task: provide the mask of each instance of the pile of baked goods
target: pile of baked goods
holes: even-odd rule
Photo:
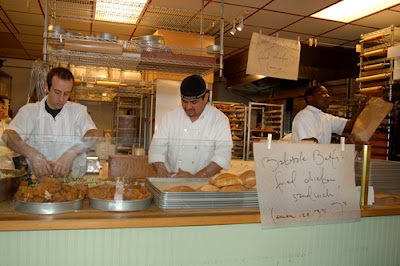
[[[173,186],[168,188],[163,191],[166,192],[224,192],[247,191],[257,191],[255,171],[251,170],[248,170],[239,175],[235,175],[230,173],[224,173],[217,175],[210,179],[209,184],[205,184],[195,189],[187,185]]]
[[[123,194],[122,195],[122,200],[144,200],[149,198],[153,195],[148,191],[146,187],[139,184],[135,185],[129,184],[125,184],[119,193]],[[117,190],[115,185],[102,185],[94,187],[89,189],[88,196],[91,198],[107,200],[114,200],[115,195]]]
[[[30,202],[60,202],[71,201],[75,200],[80,199],[86,196],[89,187],[85,184],[76,184],[73,186],[67,185],[63,183],[59,180],[48,177],[43,177],[40,183],[33,186],[28,186],[28,183],[25,181],[21,182],[21,183],[16,194],[15,193],[15,198],[21,201]]]

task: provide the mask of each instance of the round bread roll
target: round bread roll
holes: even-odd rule
[[[223,192],[227,192],[242,191],[246,191],[248,190],[245,186],[241,185],[231,185],[229,186],[225,186],[219,189],[221,190],[218,191]]]
[[[241,177],[246,178],[251,177],[255,177],[256,175],[255,171],[253,170],[248,170],[239,175]]]
[[[210,180],[210,184],[211,184],[217,187],[222,187],[232,185],[244,185],[245,183],[245,179],[241,177],[228,173],[224,173],[217,176],[215,176]]]
[[[182,185],[183,186],[178,186],[170,187],[164,190],[166,192],[192,192],[196,191],[192,188],[188,186]]]
[[[256,177],[249,177],[245,179],[245,183],[246,181],[245,186],[248,187],[254,187],[252,186],[256,185]]]
[[[219,191],[219,188],[215,186],[209,184],[205,184],[207,185],[204,185],[196,189],[196,192],[215,192]]]

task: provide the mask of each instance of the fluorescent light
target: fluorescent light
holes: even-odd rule
[[[97,0],[96,5],[95,20],[123,23],[130,24],[135,24],[139,18],[139,17],[147,2],[147,0],[123,0],[119,1],[109,0]]]
[[[400,0],[344,0],[310,16],[313,17],[331,20],[343,22],[347,23],[357,19],[379,11],[397,4],[400,3]]]

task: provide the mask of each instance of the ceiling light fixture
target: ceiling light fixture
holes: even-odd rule
[[[343,0],[334,5],[331,6],[316,13],[310,16],[312,17],[343,22],[347,23],[360,18],[364,17],[368,15],[382,10],[397,4],[400,3],[400,0],[379,0],[381,1],[373,0]]]
[[[121,23],[131,24],[135,24],[139,18],[139,17],[147,2],[147,0],[129,0],[119,1],[101,0],[97,0],[96,3],[95,20],[114,22]]]
[[[232,30],[231,28],[230,32],[233,36],[236,32],[236,20],[235,18],[232,22]]]
[[[243,20],[243,16],[240,16],[239,23],[236,28],[238,31],[242,31],[244,26]]]

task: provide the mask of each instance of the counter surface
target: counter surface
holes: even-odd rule
[[[171,210],[162,210],[153,204],[147,210],[132,212],[102,212],[89,207],[89,201],[85,198],[83,208],[76,212],[52,215],[36,215],[16,212],[14,208],[14,204],[12,200],[0,202],[0,231],[29,230],[60,230],[83,229],[125,228],[159,227],[182,226],[217,225],[232,224],[260,223],[260,214],[258,208],[207,209]],[[400,196],[394,195],[381,195],[379,194],[375,196],[375,204],[362,209],[361,216],[365,217],[395,215],[400,215]]]

